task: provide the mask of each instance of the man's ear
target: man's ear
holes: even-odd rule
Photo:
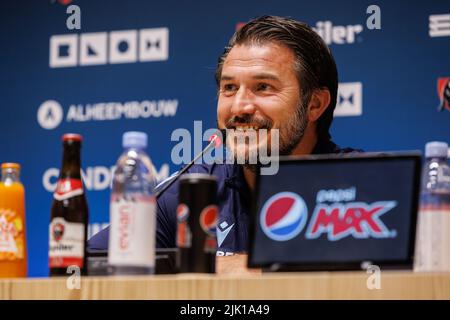
[[[310,101],[308,105],[308,121],[311,122],[316,122],[325,111],[329,105],[331,99],[329,90],[326,88],[322,89],[316,89],[313,93],[311,97]]]

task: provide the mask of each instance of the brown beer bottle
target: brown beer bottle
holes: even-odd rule
[[[49,260],[50,276],[68,276],[74,273],[78,267],[83,275],[87,274],[86,259],[86,249],[88,218],[88,209],[81,177],[81,165],[80,152],[82,140],[82,136],[78,134],[66,134],[62,136],[63,144],[63,160],[59,178],[58,180],[51,211],[51,218],[49,232]]]

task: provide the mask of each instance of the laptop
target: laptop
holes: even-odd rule
[[[251,214],[249,236],[250,240],[248,266],[273,271],[288,271],[349,270],[366,269],[372,266],[394,269],[412,269],[413,261],[420,182],[421,160],[421,152],[408,152],[406,153],[378,154],[361,153],[357,154],[309,156],[297,157],[280,157],[279,170],[276,175],[257,175],[256,180],[256,200]]]

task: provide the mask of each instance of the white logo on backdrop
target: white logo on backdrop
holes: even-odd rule
[[[50,130],[50,129],[54,129],[59,126],[63,118],[63,110],[61,106],[57,101],[53,100],[48,100],[41,104],[38,110],[37,117],[38,122],[42,128]]]
[[[450,14],[441,14],[437,15],[430,15],[429,18],[429,36],[432,37],[443,37],[450,36]]]
[[[350,83],[339,83],[338,89],[337,104],[334,112],[334,116],[362,116],[362,82],[352,82]]]
[[[152,29],[128,30],[77,34],[63,35],[53,35],[50,39],[50,51],[49,64],[51,68],[57,68],[83,66],[112,64],[123,63],[130,63],[168,60],[169,56],[169,28],[150,28]]]
[[[79,63],[81,66],[96,65],[102,65],[107,64],[107,33],[100,32],[98,33],[91,33],[81,34],[79,38],[79,46],[80,44],[79,53]]]
[[[357,37],[364,29],[362,25],[358,24],[357,25],[335,26],[333,25],[332,21],[318,21],[313,29],[324,41],[327,45],[338,44],[353,44],[358,39]]]
[[[102,166],[97,166],[93,167],[88,167],[82,170],[82,178],[84,186],[87,190],[96,191],[100,191],[105,190],[110,188],[115,169],[115,166],[108,167]],[[59,175],[59,169],[55,168],[48,168],[44,173],[42,177],[42,183],[45,189],[49,192],[54,192],[56,187],[57,182]],[[157,181],[161,181],[165,179],[169,176],[169,165],[166,163],[161,165],[159,171],[155,170],[155,174]]]
[[[128,31],[116,31],[110,33],[110,41],[109,45],[110,51],[110,63],[132,63],[137,61],[138,57],[138,50],[137,52],[138,44],[137,40],[138,38],[138,34],[136,30],[130,30]]]
[[[141,119],[165,117],[172,117],[176,116],[178,105],[178,99],[171,99],[167,100],[164,99],[160,100],[151,100],[120,102],[112,102],[85,104],[72,104],[68,107],[65,121],[68,122],[112,121],[115,120],[127,119],[131,120],[136,119]],[[45,129],[55,129],[62,121],[64,117],[64,111],[61,105],[57,101],[51,100],[47,100],[39,107],[37,115],[38,123]]]

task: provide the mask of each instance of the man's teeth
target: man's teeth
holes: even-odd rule
[[[236,126],[236,130],[258,130],[259,128],[260,127],[254,126]]]

